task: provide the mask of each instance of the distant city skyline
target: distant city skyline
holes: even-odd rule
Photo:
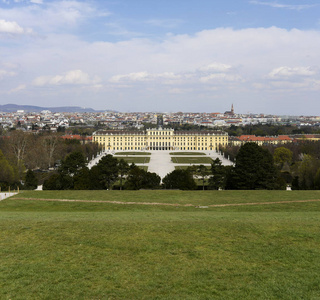
[[[233,104],[236,113],[261,113],[279,115],[320,115],[319,93],[320,89],[320,4],[315,0],[281,0],[277,1],[257,0],[227,0],[223,1],[199,0],[150,1],[140,0],[88,1],[0,0],[0,104],[14,103],[48,107],[59,106],[75,106],[88,107],[98,110],[110,109],[124,112],[147,111],[172,112],[225,112]]]
[[[50,112],[55,113],[55,112],[68,113],[100,113],[109,113],[132,114],[157,114],[161,115],[172,114],[177,114],[181,113],[186,114],[205,114],[210,115],[223,116],[229,118],[234,118],[238,119],[245,116],[261,116],[286,117],[300,117],[305,118],[314,117],[319,120],[320,114],[304,115],[301,114],[297,115],[292,115],[284,114],[280,115],[276,114],[260,112],[240,113],[234,110],[232,104],[231,110],[217,111],[218,110],[206,111],[165,111],[124,111],[109,109],[108,108],[96,110],[91,107],[71,106],[40,106],[23,104],[19,105],[15,104],[7,104],[1,105],[0,103],[0,113],[22,113],[22,112],[26,114],[30,113],[34,114],[46,112]]]

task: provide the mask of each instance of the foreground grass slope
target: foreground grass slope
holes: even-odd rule
[[[95,191],[85,190],[81,191],[69,190],[64,190],[62,191],[24,191],[12,198],[31,198],[38,199],[42,198],[47,199],[72,199],[111,201],[136,202],[176,203],[181,204],[206,205],[240,203],[249,203],[289,201],[300,200],[320,200],[320,191],[289,191],[275,190],[245,191],[191,191],[169,190],[142,190],[138,191],[122,190],[123,191],[115,190],[105,191],[107,190]]]
[[[0,299],[318,299],[320,295],[320,276],[318,269],[320,262],[320,237],[319,232],[320,202],[294,203],[275,203],[283,200],[287,201],[320,199],[320,193],[316,191],[289,192],[281,191],[210,191],[206,192],[158,191],[139,191],[135,192],[115,191],[73,191],[49,192],[25,192],[16,197],[37,198],[130,201],[138,202],[193,203],[205,204],[239,202],[275,202],[270,205],[198,208],[194,207],[130,205],[103,203],[72,203],[10,199],[0,202],[0,254],[2,258],[0,268]]]

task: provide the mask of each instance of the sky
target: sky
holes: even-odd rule
[[[149,111],[166,112],[223,112],[230,109],[233,103],[236,113],[260,113],[282,115],[320,115],[320,0],[110,0],[62,1],[40,0],[0,0],[0,105],[9,103],[50,107],[59,106],[75,106],[88,107],[99,110],[115,110],[125,112]]]

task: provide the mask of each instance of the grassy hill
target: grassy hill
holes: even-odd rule
[[[0,299],[318,299],[320,295],[320,276],[318,269],[320,262],[320,200],[319,191],[137,191],[46,191],[42,192],[25,192],[0,202],[0,258]],[[78,200],[73,202],[64,202],[60,200]],[[226,204],[231,206],[216,206]]]

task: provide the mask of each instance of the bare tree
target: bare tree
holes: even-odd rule
[[[24,160],[27,150],[28,145],[30,140],[30,134],[24,132],[19,130],[17,130],[11,132],[9,141],[10,147],[15,158],[18,169],[19,175],[19,179],[21,179],[25,167],[24,166]]]
[[[59,135],[55,134],[51,134],[43,137],[43,140],[42,140],[45,151],[47,158],[47,164],[49,168],[52,166],[54,161],[53,160],[55,153],[56,152],[59,140]]]
[[[27,149],[27,152],[25,157],[25,161],[24,161],[27,168],[28,169],[47,168],[47,157],[42,140],[42,137],[37,135],[33,135],[31,139],[31,141]]]

